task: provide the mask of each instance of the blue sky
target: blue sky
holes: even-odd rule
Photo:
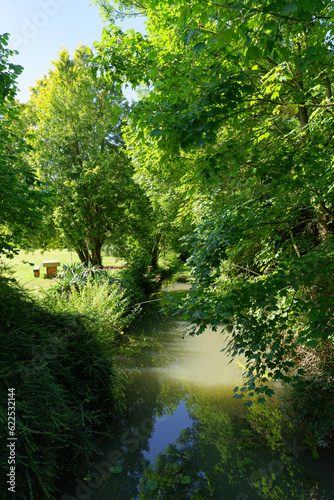
[[[10,47],[19,51],[19,55],[15,56],[12,61],[23,66],[24,70],[18,81],[19,92],[18,97],[20,101],[25,102],[29,99],[29,87],[34,86],[35,81],[43,77],[52,66],[51,61],[56,59],[60,48],[64,45],[69,51],[71,55],[80,43],[89,46],[101,39],[103,24],[96,6],[90,5],[91,0],[12,0],[8,2],[2,2],[0,20],[0,33],[11,33]],[[129,20],[123,23],[117,22],[125,29],[133,29],[144,32],[145,28],[144,20],[140,18]]]

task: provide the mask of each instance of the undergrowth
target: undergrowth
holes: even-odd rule
[[[14,282],[7,278],[0,277],[0,341],[1,345],[0,366],[1,389],[0,394],[0,425],[3,442],[2,450],[7,450],[5,443],[8,436],[7,419],[7,400],[8,388],[15,388],[16,406],[16,430],[17,444],[15,452],[16,471],[16,500],[53,499],[56,491],[55,485],[59,476],[69,471],[76,474],[88,467],[95,448],[99,428],[113,423],[119,413],[119,405],[116,398],[117,384],[110,357],[102,340],[98,337],[94,323],[73,310],[56,308],[47,300],[38,303]],[[9,471],[7,452],[1,452],[1,474],[4,479]],[[8,485],[2,480],[0,498],[12,498],[12,493],[7,490]]]

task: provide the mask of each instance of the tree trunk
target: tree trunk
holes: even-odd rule
[[[319,234],[321,239],[324,240],[326,239],[329,232],[328,224],[332,222],[334,219],[334,213],[329,209],[325,206],[324,202],[320,202],[319,204],[318,211],[317,216],[318,214],[318,222]]]
[[[299,106],[298,114],[298,118],[301,128],[305,130],[306,131],[307,130],[306,127],[307,127],[309,122],[308,117],[308,111],[306,106],[305,103],[301,103],[303,104]]]
[[[87,264],[89,260],[89,256],[88,252],[86,248],[79,248],[81,249],[76,249],[76,251],[81,262],[82,263]]]
[[[101,267],[102,269],[102,259],[101,252],[102,244],[101,242],[97,242],[91,251],[91,259],[92,265]]]
[[[102,267],[102,259],[101,252],[102,244],[99,240],[98,242],[96,242],[91,250],[88,249],[86,245],[76,249],[76,251],[78,255],[81,262],[85,264],[91,263],[91,265],[96,266]]]
[[[330,79],[327,76],[324,81],[325,85],[326,100],[328,104],[329,102],[330,104],[332,97],[332,92]]]
[[[160,252],[159,244],[161,240],[162,236],[161,232],[155,235],[155,242],[152,250],[151,265],[153,269],[156,269],[157,267],[157,263]]]

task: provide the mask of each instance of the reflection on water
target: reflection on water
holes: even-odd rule
[[[171,414],[157,418],[152,434],[149,439],[149,447],[148,451],[144,453],[145,458],[152,462],[157,454],[171,443],[174,443],[183,429],[192,426],[192,422],[187,409],[185,401],[181,400],[175,410],[173,411],[172,418],[167,418],[171,416]]]
[[[188,291],[193,286],[189,283],[179,282],[177,282],[170,285],[164,286],[162,289],[162,291],[166,292],[173,291],[171,292],[182,291]]]
[[[313,460],[310,453],[302,444],[302,438],[297,438],[289,431],[275,405],[246,408],[240,400],[232,399],[233,388],[241,382],[241,374],[237,364],[232,363],[220,350],[224,347],[224,339],[220,332],[207,331],[200,336],[182,338],[183,326],[181,322],[155,322],[145,325],[145,335],[159,340],[160,348],[135,358],[132,366],[123,367],[126,384],[126,399],[128,403],[128,415],[116,427],[113,439],[106,440],[101,447],[101,456],[97,457],[86,480],[78,478],[61,498],[65,500],[82,499],[102,500],[159,499],[214,499],[239,500],[270,499],[275,500],[334,499],[334,488],[331,473],[322,474],[322,464]],[[329,456],[326,463],[332,460]]]
[[[153,356],[152,363],[147,362],[152,365],[150,369],[160,375],[170,379],[192,382],[195,384],[210,386],[225,387],[227,393],[230,395],[230,390],[242,381],[240,370],[235,362],[231,363],[231,358],[227,357],[221,350],[224,346],[224,339],[222,335],[222,328],[218,328],[217,332],[208,330],[201,335],[193,337],[183,335],[184,329],[184,323],[177,321],[170,323],[165,323],[160,330],[155,329],[154,333],[155,338],[159,338],[161,345],[160,352]]]

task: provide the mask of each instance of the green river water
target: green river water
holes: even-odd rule
[[[106,439],[99,447],[101,452],[92,463],[91,471],[86,477],[77,478],[65,486],[60,498],[64,500],[80,500],[181,499],[254,500],[258,499],[287,500],[334,500],[334,458],[332,450],[321,450],[319,459],[315,460],[303,441],[305,437],[299,428],[290,428],[285,425],[274,401],[269,405],[255,405],[250,409],[244,406],[244,401],[233,399],[233,388],[241,383],[241,369],[221,352],[226,342],[221,329],[216,332],[209,330],[197,337],[183,336],[184,323],[171,319],[162,320],[157,317],[144,320],[134,328],[158,342],[158,348],[148,350],[124,364],[119,359],[119,365],[125,379],[125,393],[128,409],[125,418],[116,425],[113,439]]]

